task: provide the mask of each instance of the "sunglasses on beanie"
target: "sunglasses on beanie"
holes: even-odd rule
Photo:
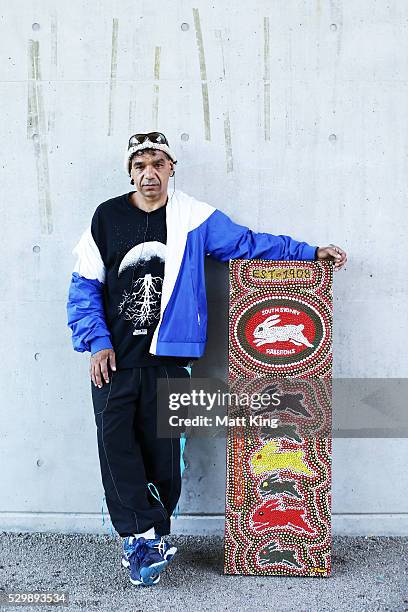
[[[167,139],[163,133],[157,132],[152,132],[142,134],[144,133],[135,134],[130,137],[128,147],[136,146],[141,144],[147,140],[153,143],[162,144],[169,146]]]

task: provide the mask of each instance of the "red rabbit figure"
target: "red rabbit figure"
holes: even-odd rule
[[[287,527],[292,528],[296,531],[304,531],[310,534],[314,534],[313,530],[306,521],[305,513],[305,509],[301,508],[292,508],[282,509],[279,500],[272,499],[263,503],[253,514],[252,519],[253,525],[256,531],[261,531],[269,528],[278,527],[283,528]]]

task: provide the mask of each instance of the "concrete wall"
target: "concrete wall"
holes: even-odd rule
[[[0,451],[0,529],[106,530],[100,515],[102,495],[88,373],[88,356],[72,352],[65,314],[66,293],[74,260],[70,252],[99,202],[131,189],[122,167],[123,150],[129,134],[149,128],[164,130],[179,157],[175,186],[207,201],[254,230],[287,234],[320,246],[333,241],[348,250],[348,267],[335,276],[334,376],[342,377],[406,377],[408,369],[406,300],[408,134],[408,6],[405,1],[273,0],[250,3],[187,1],[154,3],[143,1],[75,0],[65,3],[16,1],[2,7],[0,18],[0,164],[2,180],[2,239],[1,312],[3,348],[1,375]],[[336,533],[408,533],[407,450],[406,440],[335,440],[333,463],[333,505]],[[225,459],[224,441],[194,440],[187,445],[188,462],[176,531],[200,532],[222,530]],[[227,267],[216,262],[209,264],[210,339],[207,354],[194,368],[194,376],[226,374],[227,324]]]

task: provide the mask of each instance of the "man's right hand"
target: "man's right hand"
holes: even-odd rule
[[[109,378],[108,363],[111,370],[116,372],[116,366],[115,353],[113,349],[103,349],[92,355],[90,361],[90,376],[93,383],[100,388],[103,386],[103,382],[109,383]]]

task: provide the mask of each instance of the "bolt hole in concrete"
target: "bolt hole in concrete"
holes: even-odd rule
[[[181,136],[181,140],[184,141],[188,141],[189,139],[189,134],[185,133],[182,133]]]
[[[40,353],[35,353],[34,358],[37,362],[38,361],[40,357]]]
[[[184,23],[181,24],[181,27],[182,31],[188,31],[189,29],[189,24],[184,22]]]
[[[332,24],[331,23],[330,28],[332,31],[336,31],[337,30],[337,26],[336,24]]]
[[[32,30],[35,31],[39,31],[40,29],[40,24],[35,22],[35,23],[32,24]]]
[[[332,142],[336,142],[337,138],[336,134],[331,134],[329,137],[329,141]]]
[[[37,466],[40,467],[43,465],[43,461],[40,459],[39,458],[36,462]]]
[[[41,249],[40,250],[40,246],[36,245],[34,246],[33,247],[33,252],[35,253],[39,253]]]

